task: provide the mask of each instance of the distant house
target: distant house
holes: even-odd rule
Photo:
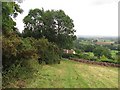
[[[95,42],[96,45],[109,45],[114,44],[114,42]]]
[[[69,50],[67,49],[63,49],[63,52],[67,54],[75,54],[75,51],[73,49]]]

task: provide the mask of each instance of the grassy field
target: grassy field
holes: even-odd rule
[[[7,87],[19,87],[20,83],[22,83],[24,87],[31,88],[117,88],[118,86],[118,69],[116,68],[111,67],[107,67],[95,65],[86,64],[73,61],[65,60],[60,62],[62,63],[61,64],[49,65],[44,65],[42,66],[38,64],[39,65],[37,65],[33,63],[30,64],[34,66],[34,69],[36,69],[32,76],[33,77],[27,77],[31,74],[20,76],[24,78],[23,80],[19,80],[12,83],[14,84],[12,84]]]

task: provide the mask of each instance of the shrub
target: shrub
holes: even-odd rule
[[[79,56],[79,58],[83,58],[83,53],[80,53]]]
[[[115,54],[118,55],[120,56],[120,51],[119,51]]]
[[[37,52],[37,48],[35,48],[34,44],[33,46],[34,42],[34,39],[29,37],[30,38],[22,38],[21,43],[19,46],[18,55],[19,58],[26,59],[34,59],[38,58]]]
[[[108,60],[108,58],[103,55],[100,57],[101,62],[102,61]]]
[[[80,53],[82,54],[79,54],[79,58],[90,60],[90,58],[89,54],[83,53],[85,54]]]
[[[83,51],[80,50],[75,50],[76,53],[79,54]]]
[[[69,54],[63,53],[62,56],[64,58],[68,58],[68,59],[73,57],[73,54]]]
[[[92,61],[97,61],[98,59],[98,58],[94,56],[89,59]]]
[[[60,52],[59,47],[58,49],[57,45],[54,44],[47,41],[49,40],[43,38],[42,39],[36,40],[36,42],[34,44],[37,49],[38,54],[40,62],[39,60],[40,64],[43,60],[46,64],[60,63],[60,55],[59,57]]]
[[[115,63],[117,63],[115,64],[119,63],[111,59],[108,59],[104,60],[100,60],[103,62]]]
[[[78,54],[73,54],[73,57],[76,58],[80,58],[80,55]]]
[[[3,69],[7,68],[13,64],[18,60],[17,55],[18,51],[18,47],[21,43],[21,39],[16,35],[13,33],[7,36],[8,37],[3,36],[2,43],[2,61]]]
[[[83,58],[89,60],[90,60],[90,56],[87,54],[83,54]]]
[[[2,44],[3,44],[2,50],[3,54],[2,55],[3,63],[2,61],[3,67],[3,69],[9,68],[9,67],[13,65],[11,64],[16,64],[16,65],[22,61],[20,60],[28,60],[36,57],[37,56],[37,52],[35,47],[33,46],[31,40],[30,42],[30,38],[21,38],[17,35],[14,33],[10,33],[10,35],[6,36],[8,37],[3,36]]]

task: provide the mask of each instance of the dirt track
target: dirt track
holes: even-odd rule
[[[100,62],[87,60],[82,59],[70,58],[70,60],[73,60],[79,62],[90,64],[95,64],[103,66],[109,66],[116,67],[120,67],[120,64],[117,64],[105,62]]]

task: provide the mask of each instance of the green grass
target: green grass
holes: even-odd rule
[[[116,50],[111,50],[111,52],[112,56],[116,56],[116,52],[117,53],[119,52]]]
[[[36,63],[31,62],[30,65],[32,65],[32,68],[34,68],[34,72],[31,72],[34,74],[31,74],[26,75],[26,78],[24,75],[24,79],[22,76],[21,80],[18,80],[14,82],[15,83],[9,85],[9,87],[19,87],[18,84],[18,83],[22,83],[22,78],[24,82],[23,86],[29,88],[118,88],[118,68],[108,67],[101,66],[95,65],[86,64],[73,61],[65,60],[60,62],[62,63],[61,64],[47,65],[40,65]],[[32,75],[32,77],[29,77],[29,75],[31,76]]]

